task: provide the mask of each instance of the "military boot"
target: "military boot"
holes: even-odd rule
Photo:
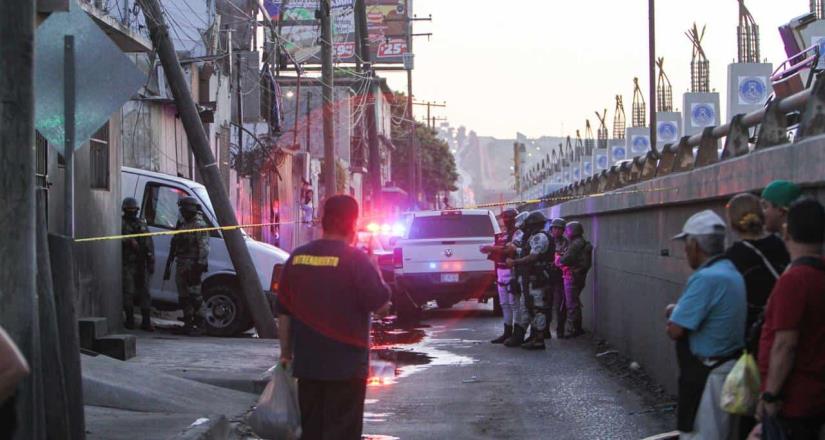
[[[141,309],[142,320],[141,329],[148,332],[154,332],[154,327],[151,320],[151,309]]]
[[[496,344],[502,344],[504,343],[512,336],[513,332],[513,326],[509,324],[504,324],[504,332],[502,335],[495,339],[491,340],[491,343]]]
[[[135,328],[134,311],[133,307],[128,306],[124,306],[124,310],[126,318],[124,324],[124,328],[131,330]]]
[[[525,335],[526,331],[525,328],[517,324],[513,328],[512,334],[508,340],[504,342],[504,346],[512,348],[521,346],[524,342]]]
[[[528,350],[543,350],[546,348],[544,340],[544,331],[536,331],[533,339],[529,340],[520,346],[522,348]]]

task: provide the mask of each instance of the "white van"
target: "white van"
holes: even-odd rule
[[[205,186],[190,180],[129,167],[121,167],[122,197],[134,197],[141,206],[140,215],[145,218],[151,232],[169,231],[174,229],[178,219],[178,199],[191,195],[200,201],[206,223],[211,227],[219,225]],[[251,316],[246,308],[227,249],[220,231],[213,231],[211,235],[208,270],[203,279],[203,294],[208,335],[229,336],[244,332],[253,326]],[[155,270],[150,281],[150,293],[154,307],[161,309],[175,309],[178,302],[174,278],[164,282],[163,275],[172,237],[172,235],[153,236],[155,252]],[[269,290],[289,256],[286,252],[274,246],[254,240],[244,234],[261,285],[271,305],[275,294]]]

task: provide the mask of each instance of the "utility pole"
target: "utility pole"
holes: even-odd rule
[[[324,185],[327,198],[337,193],[336,174],[336,167],[334,125],[333,91],[334,81],[332,43],[331,0],[320,0],[322,67],[323,113],[324,159],[325,166],[324,173]]]
[[[656,84],[655,71],[656,67],[655,20],[655,0],[649,0],[649,78],[649,90],[650,112],[650,149],[657,150],[657,119],[656,88]]]
[[[227,227],[239,226],[236,217],[220,175],[219,170],[194,101],[178,59],[173,43],[169,37],[167,24],[158,0],[137,0],[144,13],[153,44],[163,67],[191,147],[220,225]],[[259,337],[272,340],[278,336],[274,320],[269,305],[263,295],[256,271],[240,229],[229,229],[223,232],[226,245],[236,273],[247,308],[250,312]]]
[[[371,54],[368,37],[367,16],[365,0],[355,0],[355,7],[354,7],[358,40],[357,48],[360,58],[363,62],[361,72],[367,83],[367,95],[364,102],[365,106],[368,144],[368,166],[369,184],[371,195],[371,207],[374,213],[380,203],[381,193],[383,185],[381,174],[381,161],[376,119],[376,111],[374,91],[375,87],[374,74],[371,63]]]
[[[46,437],[43,414],[39,372],[39,349],[36,294],[35,215],[34,99],[33,78],[35,2],[30,0],[0,0],[0,60],[3,64],[0,74],[0,174],[0,206],[4,207],[0,219],[0,259],[5,264],[0,274],[0,321],[29,363],[33,373],[29,375],[17,389],[16,417],[19,422],[17,439],[40,439]]]
[[[420,184],[418,171],[419,159],[419,155],[417,139],[417,126],[414,115],[413,106],[413,91],[412,68],[407,69],[407,82],[408,86],[407,103],[407,113],[409,121],[409,164],[408,168],[409,176],[409,185],[410,197],[413,204],[417,206],[419,199],[419,190]]]

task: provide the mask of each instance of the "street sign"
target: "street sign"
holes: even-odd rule
[[[75,82],[75,126],[74,149],[79,148],[110,118],[112,114],[134,95],[146,81],[146,77],[77,4],[72,0],[69,12],[54,12],[36,29],[35,64],[35,127],[59,153],[64,153],[65,118],[64,97],[64,36],[74,36]]]

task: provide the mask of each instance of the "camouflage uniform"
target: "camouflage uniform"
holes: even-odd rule
[[[207,269],[209,250],[209,232],[191,232],[173,236],[171,248],[173,249],[176,264],[175,281],[177,287],[179,303],[183,310],[185,323],[189,326],[196,324],[202,327],[204,318],[203,305],[203,300],[201,292],[201,276]],[[179,219],[176,229],[180,230],[199,229],[208,227],[199,212],[190,220]]]
[[[586,277],[588,268],[585,267],[585,258],[590,258],[586,254],[589,246],[582,236],[576,236],[571,239],[568,249],[559,260],[563,270],[564,286],[565,298],[564,303],[567,314],[567,326],[566,330],[569,335],[577,335],[583,333],[582,324],[582,314],[580,298],[582,290],[585,286]]]
[[[148,315],[151,305],[151,299],[148,288],[150,275],[154,272],[154,249],[152,237],[140,237],[122,240],[122,283],[123,305],[127,321],[127,327],[131,327],[133,323],[133,306],[138,306],[144,315]],[[122,219],[122,227],[121,234],[126,235],[148,233],[149,231],[145,220],[138,217],[129,217],[124,215]]]
[[[520,325],[525,328],[530,325],[534,335],[544,332],[548,324],[548,314],[551,310],[548,303],[549,283],[546,271],[547,262],[542,258],[547,254],[554,254],[553,243],[545,232],[536,232],[527,239],[525,254],[543,256],[535,263],[531,264],[523,270],[527,273],[524,277],[527,281],[527,289],[523,291],[519,305],[520,315],[521,320]]]
[[[556,314],[556,333],[559,338],[563,338],[565,333],[565,327],[567,311],[565,305],[565,294],[563,270],[559,262],[560,258],[566,253],[570,243],[566,237],[553,238],[555,246],[555,264],[551,267],[550,274],[550,290],[552,293],[553,303],[553,307]]]

